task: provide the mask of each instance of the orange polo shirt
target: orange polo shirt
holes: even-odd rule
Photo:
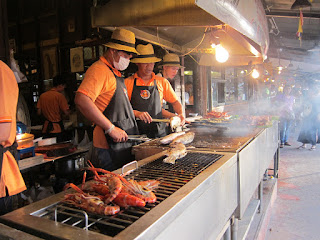
[[[160,101],[162,105],[163,99],[167,102],[172,103],[173,103],[178,100],[178,99],[171,85],[168,80],[162,77],[158,76],[153,73],[152,74],[152,78],[146,83],[135,73],[134,75],[129,77],[130,78],[125,79],[125,84],[127,88],[129,100],[131,100],[132,92],[133,90],[134,80],[136,77],[136,85],[139,86],[153,86],[154,84],[154,80],[156,80],[156,82],[158,89],[160,97]]]
[[[14,75],[12,71],[4,62],[0,61],[0,124],[5,123],[10,123],[10,134],[9,138],[5,141],[0,143],[4,147],[9,147],[14,143],[16,134],[16,111],[19,92],[18,86]],[[14,195],[26,190],[26,187],[18,166],[17,162],[8,150],[3,156],[2,170],[1,174],[0,185],[0,198],[6,196],[6,187],[8,190],[9,195]]]
[[[121,78],[121,73],[117,69],[113,68],[109,62],[103,57],[100,57],[100,60],[96,61],[87,71],[85,74],[85,77],[78,89],[77,92],[81,93],[89,97],[94,103],[101,112],[103,112],[110,102],[115,92],[116,88],[116,81],[114,73]],[[108,146],[104,131],[100,126],[96,126],[93,133],[93,146],[100,148],[108,148]],[[112,70],[111,72],[110,67]]]
[[[61,118],[63,112],[68,110],[69,108],[67,101],[64,95],[57,91],[54,88],[42,94],[41,95],[37,104],[37,108],[42,110],[41,111],[41,112],[46,119],[52,122],[59,122],[62,120],[62,116]],[[57,123],[53,123],[53,130],[49,133],[60,133],[61,131],[60,125]],[[48,121],[45,121],[42,132],[45,133],[48,125]]]

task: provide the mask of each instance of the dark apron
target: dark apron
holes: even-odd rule
[[[17,142],[14,142],[11,146],[4,148],[1,144],[0,147],[0,175],[1,177],[2,170],[3,160],[3,156],[5,152],[10,151],[16,160],[17,158],[17,146],[18,146]]]
[[[2,215],[12,211],[13,209],[13,200],[12,196],[9,196],[7,188],[6,189],[6,196],[1,198],[0,199],[0,215]],[[10,151],[16,160],[17,160],[17,146],[18,146],[17,142],[14,142],[13,145],[10,146],[5,148],[1,145],[0,146],[0,176],[1,178],[3,161],[3,156],[5,152]]]
[[[148,112],[152,118],[159,119],[163,119],[162,112],[162,106],[160,101],[160,97],[156,82],[154,79],[154,86],[136,86],[136,79],[134,79],[133,92],[132,90],[131,104],[134,110],[137,110],[143,112]],[[166,123],[157,123],[153,122],[149,124],[139,120],[138,122],[138,126],[140,134],[146,134],[150,138],[157,138],[162,137],[166,135]]]
[[[60,124],[59,125],[61,129],[61,132],[65,131],[64,130],[64,125],[62,120],[58,122],[52,122],[46,119],[45,121],[49,121],[48,122],[47,128],[45,133],[48,134],[54,129],[53,124],[54,123]],[[44,128],[44,123],[43,126]]]
[[[46,119],[45,121],[49,122],[48,123],[46,131],[43,135],[44,140],[46,138],[56,137],[57,138],[57,142],[61,142],[65,140],[64,138],[65,133],[64,132],[64,125],[62,120],[58,122],[52,122]],[[61,132],[59,133],[49,133],[54,129],[53,124],[54,123],[60,124],[59,125],[61,129]],[[44,128],[44,123],[43,126]]]
[[[127,95],[127,91],[126,87],[124,83],[124,78],[115,75],[116,81],[116,89],[114,94],[110,102],[106,108],[103,113],[116,127],[120,128],[125,131],[129,135],[135,135],[139,134],[139,133],[133,110]],[[115,168],[116,169],[121,167],[125,164],[134,160],[134,156],[132,155],[131,150],[134,143],[129,141],[117,143],[113,141],[111,137],[106,133],[106,138],[109,145],[109,151],[112,163]]]

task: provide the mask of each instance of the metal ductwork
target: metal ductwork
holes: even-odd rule
[[[91,7],[92,27],[102,27],[111,30],[115,27],[123,27],[133,31],[138,39],[145,40],[152,43],[180,53],[187,53],[196,46],[201,40],[208,28],[214,28],[223,26],[226,30],[224,45],[229,46],[234,58],[229,64],[246,65],[249,61],[259,63],[263,62],[268,49],[269,43],[268,26],[263,7],[261,1],[249,0],[228,1],[216,0],[132,0],[128,1],[124,0],[112,0],[103,6]],[[197,51],[192,52],[203,54],[210,45],[206,46],[206,39]],[[248,5],[253,6],[248,10]]]

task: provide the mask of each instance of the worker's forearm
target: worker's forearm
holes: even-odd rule
[[[104,130],[108,130],[112,125],[112,124],[103,114],[97,107],[90,98],[83,94],[79,93],[78,92],[75,98],[75,103],[81,112],[86,118],[104,129]]]
[[[175,116],[175,114],[170,112],[171,111],[168,111],[162,108],[162,114],[163,118],[170,118],[174,116]]]
[[[0,123],[0,143],[8,140],[10,136],[11,123],[9,122],[10,123],[5,122],[7,123]]]
[[[177,100],[176,102],[172,103],[173,108],[175,112],[179,115],[183,115],[183,111],[181,103]]]
[[[135,110],[133,110],[134,114],[135,117],[138,118],[138,115],[142,112]]]

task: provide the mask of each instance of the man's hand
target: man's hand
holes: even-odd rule
[[[149,114],[148,112],[143,112],[135,111],[135,117],[138,118],[146,123],[150,123],[152,122],[152,118]]]
[[[108,133],[111,138],[112,138],[114,142],[126,142],[128,140],[128,136],[126,132],[123,130],[117,127],[115,127],[112,131]]]
[[[181,126],[182,126],[186,123],[191,123],[187,121],[186,121],[184,116],[181,114],[178,115],[178,116],[181,120]]]

